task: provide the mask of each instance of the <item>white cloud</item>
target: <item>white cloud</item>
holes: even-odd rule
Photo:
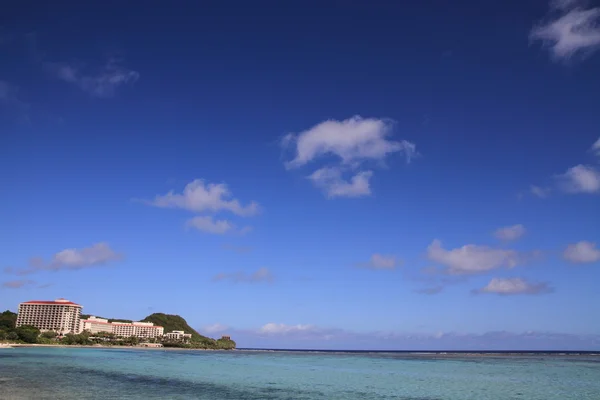
[[[259,212],[259,207],[257,203],[253,202],[243,207],[237,199],[230,199],[231,194],[227,185],[223,183],[219,184],[205,184],[204,180],[196,179],[185,186],[183,193],[177,194],[172,191],[162,196],[156,196],[154,200],[145,202],[151,205],[163,208],[178,208],[196,212],[210,212],[229,211],[240,216],[250,216]]]
[[[570,0],[559,0],[551,2],[552,11],[547,20],[534,27],[530,33],[530,41],[542,41],[544,47],[548,48],[553,59],[557,61],[565,61],[577,56],[584,58],[590,55],[600,48],[600,7],[586,9],[584,1]]]
[[[311,325],[304,325],[300,324],[296,325],[288,325],[281,323],[267,323],[259,329],[260,333],[277,335],[286,334],[290,334],[315,330],[315,327]]]
[[[284,137],[281,143],[284,148],[293,147],[295,155],[293,159],[284,165],[289,169],[298,168],[318,159],[335,158],[334,164],[316,170],[309,177],[317,187],[321,188],[328,197],[354,197],[371,195],[369,181],[373,174],[371,170],[361,169],[361,165],[366,162],[372,162],[383,163],[388,156],[395,153],[402,153],[408,162],[418,155],[415,144],[405,140],[395,141],[390,139],[393,123],[388,120],[370,118],[366,119],[358,116],[343,120],[329,120],[318,124],[309,129],[298,134],[289,134]],[[344,179],[342,174],[351,174],[351,179]]]
[[[227,220],[215,220],[209,216],[197,216],[187,221],[186,225],[201,231],[212,234],[217,234],[222,235],[228,233],[234,233],[243,234],[248,233],[251,229],[251,227],[245,227],[241,229],[237,229],[236,225]]]
[[[467,245],[451,250],[445,250],[442,246],[440,241],[436,239],[427,247],[427,255],[430,260],[448,267],[445,272],[456,275],[461,275],[481,273],[505,267],[510,268],[517,266],[520,261],[520,256],[515,250],[496,249],[486,246],[480,246],[472,244]]]
[[[94,97],[105,98],[114,96],[120,87],[127,84],[132,84],[138,80],[140,76],[138,72],[121,66],[114,60],[110,60],[103,67],[95,71],[87,73],[83,73],[79,67],[62,63],[46,63],[47,68],[56,78],[75,85],[85,92]]]
[[[596,247],[596,243],[594,243],[587,241],[581,241],[574,244],[570,244],[563,253],[563,257],[567,260],[574,263],[588,263],[595,262],[600,260],[600,250]]]
[[[208,334],[209,334],[221,333],[226,331],[230,328],[228,326],[218,323],[214,323],[216,324],[209,325],[202,328],[202,331]]]
[[[570,168],[563,174],[557,176],[559,183],[559,187],[566,192],[571,193],[595,193],[600,191],[600,171],[593,167],[580,164],[574,167]]]
[[[96,243],[90,247],[79,249],[71,248],[63,250],[55,254],[49,262],[45,262],[40,258],[33,258],[28,268],[12,271],[20,275],[25,275],[41,271],[77,270],[96,266],[105,265],[122,259],[122,255],[116,252],[106,243]]]
[[[343,179],[341,170],[336,167],[323,167],[312,174],[308,177],[315,185],[323,190],[327,197],[331,198],[340,197],[356,197],[367,196],[371,194],[370,183],[370,179],[372,176],[372,171],[364,171],[356,173],[349,181]]]
[[[213,279],[215,281],[230,281],[236,283],[252,283],[271,282],[275,279],[272,274],[268,268],[263,267],[258,269],[258,270],[251,274],[247,274],[241,271],[233,273],[221,273],[216,275]]]
[[[600,137],[592,146],[590,150],[596,155],[600,157]]]
[[[366,160],[384,160],[389,153],[403,152],[409,162],[416,154],[415,144],[405,141],[392,141],[387,138],[391,132],[392,122],[380,119],[363,119],[359,115],[342,121],[332,120],[326,121],[296,135],[291,134],[286,136],[284,140],[284,146],[295,142],[296,148],[296,157],[285,165],[289,168],[299,167],[319,157],[329,154],[339,157],[344,164],[349,164]]]
[[[512,226],[502,227],[498,229],[494,232],[494,235],[497,239],[505,241],[512,241],[518,239],[524,235],[526,231],[525,227],[521,224],[517,224]]]
[[[546,188],[538,187],[540,186],[531,185],[530,190],[531,193],[536,196],[540,198],[544,198],[548,197],[550,190]]]
[[[370,258],[369,262],[359,264],[359,267],[367,268],[375,270],[391,270],[395,269],[399,262],[399,261],[395,256],[391,255],[384,255],[375,253]]]
[[[474,292],[480,293],[489,293],[503,295],[534,294],[548,293],[552,290],[544,283],[531,283],[521,278],[494,278],[484,287]]]

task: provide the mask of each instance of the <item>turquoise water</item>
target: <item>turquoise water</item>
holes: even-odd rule
[[[591,356],[581,357],[533,356],[473,357],[459,356],[438,358],[393,354],[364,354],[280,352],[222,352],[65,348],[15,348],[0,350],[0,399],[238,399],[242,400],[343,399],[462,400],[520,399],[529,400],[600,399],[600,357]]]

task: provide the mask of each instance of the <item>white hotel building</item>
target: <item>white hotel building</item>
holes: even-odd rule
[[[124,337],[129,337],[134,336],[142,338],[156,338],[162,336],[164,332],[164,328],[161,326],[155,325],[151,322],[134,322],[130,323],[118,322],[110,322],[106,319],[90,316],[88,319],[80,321],[79,332],[88,331],[93,334],[96,334],[102,332],[111,333],[117,336]]]
[[[24,302],[19,305],[16,327],[24,325],[31,325],[43,331],[54,331],[60,334],[77,333],[79,329],[79,323],[82,306],[62,298],[52,301],[39,301],[37,300]]]

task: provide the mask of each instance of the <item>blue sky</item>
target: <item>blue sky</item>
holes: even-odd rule
[[[259,2],[171,3],[152,7],[68,4],[10,9],[0,25],[0,173],[3,189],[0,213],[0,306],[15,311],[20,301],[64,297],[84,305],[84,312],[103,316],[140,319],[152,312],[179,313],[202,332],[215,336],[228,332],[244,347],[331,348],[600,348],[599,294],[600,262],[600,78],[599,3],[561,0],[552,2],[402,2]]]

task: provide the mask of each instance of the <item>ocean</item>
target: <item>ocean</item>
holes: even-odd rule
[[[230,351],[232,352],[83,348],[21,348],[0,349],[0,399],[134,399],[281,400],[391,399],[408,400],[494,400],[503,399],[544,400],[600,400],[600,356],[588,355],[519,354],[515,355],[481,355],[455,354],[437,355],[397,353],[350,353]]]

